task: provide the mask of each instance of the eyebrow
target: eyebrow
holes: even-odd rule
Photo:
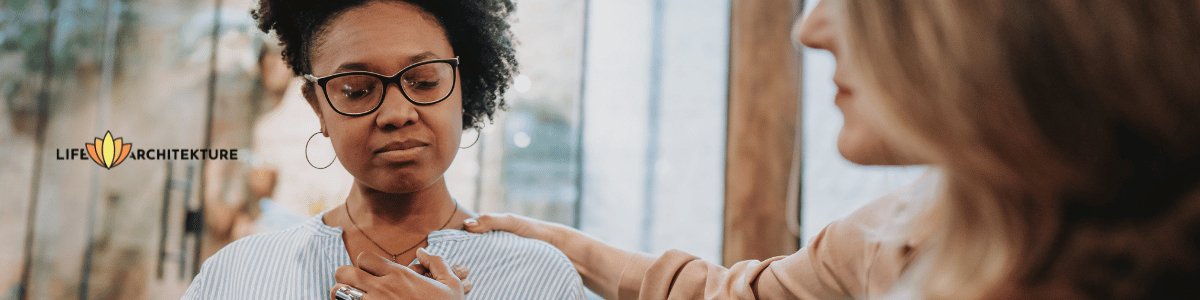
[[[350,71],[370,71],[372,64],[360,62],[349,62],[339,65],[333,72],[333,74]],[[408,57],[405,67],[420,62],[433,59],[438,56],[430,51],[426,51],[421,53],[414,55]]]

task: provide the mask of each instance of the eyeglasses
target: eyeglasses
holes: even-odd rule
[[[317,84],[321,89],[331,107],[338,113],[349,116],[360,116],[372,113],[380,107],[386,95],[388,83],[393,83],[398,85],[402,94],[407,100],[416,105],[432,105],[448,98],[453,92],[457,79],[456,73],[459,62],[459,57],[454,58],[430,60],[416,63],[404,68],[392,76],[388,76],[366,71],[354,71],[334,74],[318,78],[310,74],[304,75],[305,80]]]

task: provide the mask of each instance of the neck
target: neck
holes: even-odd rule
[[[348,211],[353,217],[358,226],[365,228],[384,226],[390,227],[395,226],[413,231],[420,231],[437,230],[456,209],[456,204],[450,195],[443,179],[439,179],[435,184],[417,191],[409,193],[389,193],[373,189],[358,182],[354,184],[346,202]]]

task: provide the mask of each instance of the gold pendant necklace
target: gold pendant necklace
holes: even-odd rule
[[[391,256],[391,261],[398,264],[398,256],[414,249],[428,240],[428,235],[416,243],[402,251],[401,252],[393,253],[387,250],[373,239],[363,230],[357,225],[350,213],[349,202],[348,200],[345,204],[347,217],[356,230],[360,232],[365,237],[373,244],[382,251]],[[444,223],[438,230],[445,229],[453,218],[457,213],[459,207],[456,200],[452,200],[454,204],[454,209],[453,211]]]

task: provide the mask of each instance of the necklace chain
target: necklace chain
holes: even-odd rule
[[[390,255],[393,262],[398,263],[398,256],[405,253],[409,252],[428,240],[428,235],[413,245],[402,251],[394,254],[390,252],[378,243],[356,224],[350,212],[349,201],[345,202],[347,217],[356,230],[360,232],[369,241],[382,251]],[[438,230],[445,229],[453,218],[457,213],[459,207],[456,200],[452,199],[454,206],[454,210],[443,224]]]

